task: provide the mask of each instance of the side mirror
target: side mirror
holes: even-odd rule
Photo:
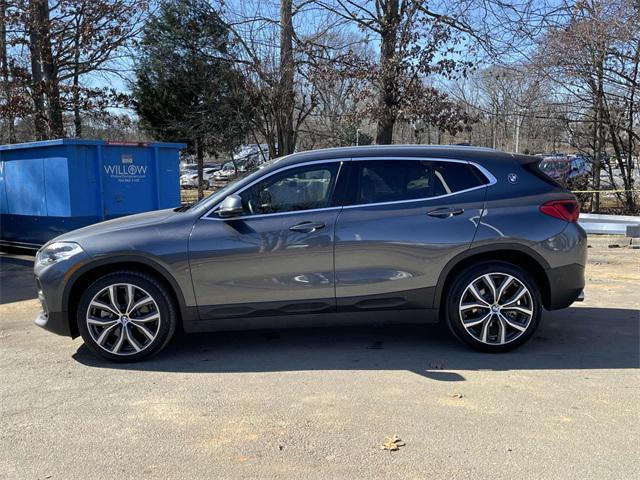
[[[244,211],[241,198],[239,195],[232,194],[226,197],[221,204],[217,212],[220,217],[224,218],[228,218],[241,215]]]

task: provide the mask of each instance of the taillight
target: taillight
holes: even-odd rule
[[[545,214],[562,220],[574,223],[578,221],[580,211],[580,207],[577,201],[573,200],[555,200],[544,203],[539,207],[540,211]]]

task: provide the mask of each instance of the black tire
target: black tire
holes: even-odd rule
[[[173,336],[178,322],[177,308],[172,296],[163,284],[153,277],[136,271],[121,271],[105,275],[96,280],[85,290],[80,299],[77,310],[77,322],[79,331],[88,349],[96,355],[117,362],[133,362],[148,358],[160,352],[169,342]],[[97,343],[89,329],[87,322],[87,315],[91,302],[98,293],[115,284],[130,284],[136,287],[134,299],[136,294],[140,296],[142,292],[148,294],[156,304],[151,307],[140,307],[152,309],[151,314],[155,314],[156,306],[159,317],[158,323],[153,322],[152,326],[155,337],[150,341],[140,334],[140,330],[130,327],[136,336],[148,342],[141,351],[133,353],[124,351],[120,354],[115,354],[105,349]],[[119,328],[124,328],[117,324],[114,329],[113,335],[117,335]],[[117,316],[113,315],[105,318],[109,321]],[[133,349],[133,344],[127,340],[130,350]],[[126,287],[118,287],[120,291]]]
[[[535,332],[539,325],[543,308],[539,287],[529,274],[518,266],[503,261],[488,261],[473,265],[460,272],[453,281],[449,290],[450,294],[446,300],[446,317],[449,328],[460,341],[477,350],[490,353],[500,353],[512,350],[527,342]],[[500,344],[488,344],[475,337],[464,327],[459,309],[462,297],[466,289],[473,281],[487,274],[510,275],[520,282],[528,289],[530,296],[530,302],[533,312],[526,328],[522,333],[510,327],[506,329],[514,336],[513,340],[506,339],[508,343]],[[479,310],[478,318],[482,317],[484,310]],[[498,327],[495,323],[491,325],[499,333]],[[491,309],[486,309],[487,314]],[[475,328],[470,329],[475,332]]]

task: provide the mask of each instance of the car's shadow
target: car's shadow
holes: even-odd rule
[[[640,314],[639,310],[577,307],[555,312],[546,312],[541,327],[529,343],[510,353],[494,355],[474,352],[461,345],[441,326],[405,326],[297,329],[262,332],[226,332],[181,336],[156,357],[139,363],[112,363],[96,358],[82,345],[73,356],[77,361],[93,367],[145,371],[209,373],[270,372],[328,370],[406,370],[428,378],[444,381],[464,381],[464,371],[489,370],[624,369],[640,367]]]
[[[33,258],[23,255],[2,253],[0,256],[0,305],[10,303],[37,298],[37,294],[33,272]]]

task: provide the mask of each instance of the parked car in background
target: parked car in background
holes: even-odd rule
[[[249,160],[256,164],[260,164],[265,162],[269,160],[269,152],[267,144],[248,144],[240,147],[233,157],[237,162],[241,162],[245,160]]]
[[[183,164],[180,168],[180,184],[181,188],[191,188],[195,185],[191,181],[194,174],[197,178],[197,164]]]
[[[193,163],[184,163],[180,165],[180,175],[182,175],[193,172],[193,171],[197,171],[197,164]]]
[[[180,183],[182,188],[198,188],[198,181],[197,166],[195,170],[189,170],[188,172],[181,176]],[[210,165],[204,167],[203,172],[203,184],[205,189],[210,189],[213,183],[215,173],[220,170],[221,167],[218,165]]]
[[[568,155],[570,162],[570,167],[569,178],[572,178],[589,175],[592,169],[592,160],[585,155],[577,153],[579,154]]]
[[[191,332],[252,328],[340,324],[445,322],[460,341],[481,351],[504,352],[523,344],[536,332],[544,310],[562,309],[582,297],[587,248],[586,233],[577,223],[579,208],[576,197],[545,175],[536,157],[509,154],[481,148],[426,146],[372,146],[319,150],[290,155],[264,165],[190,207],[150,212],[97,224],[61,236],[46,244],[37,254],[34,270],[42,308],[37,324],[53,332],[73,337],[80,335],[91,352],[114,361],[137,361],[161,351],[178,328]]]
[[[564,184],[566,181],[571,170],[571,161],[566,155],[549,155],[542,158],[539,168],[545,174],[557,182]]]
[[[236,175],[236,170],[232,162],[226,162],[222,167],[222,168],[214,173],[212,179],[216,181],[222,181],[229,180]]]

